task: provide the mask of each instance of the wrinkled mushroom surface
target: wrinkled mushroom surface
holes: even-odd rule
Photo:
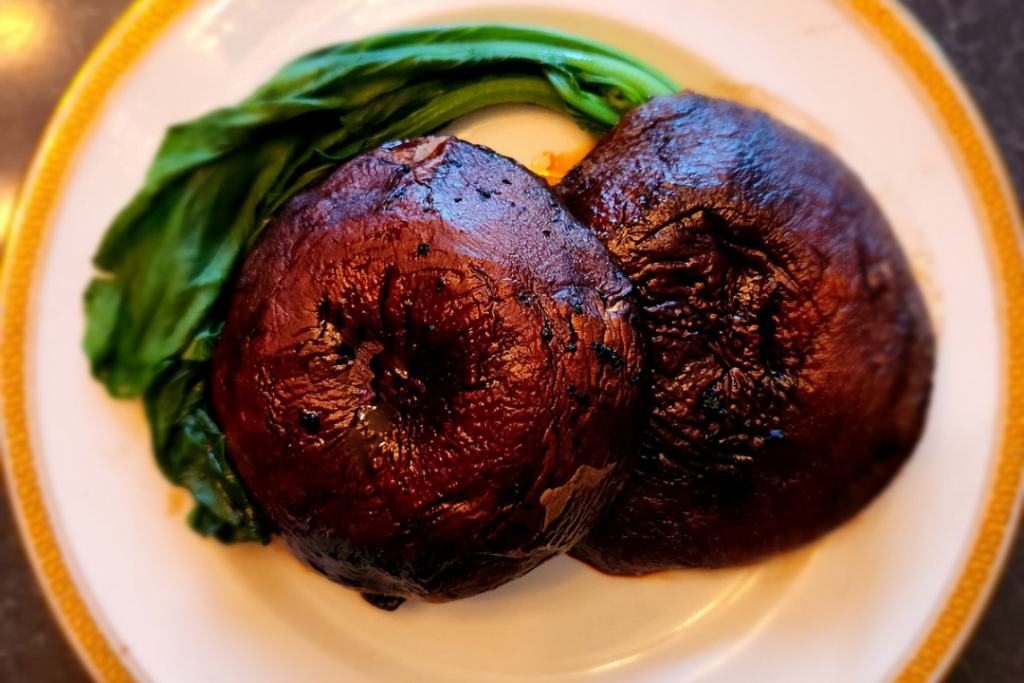
[[[393,608],[412,595],[439,602],[489,590],[525,573],[576,542],[624,481],[623,457],[630,449],[641,359],[627,283],[596,238],[565,211],[541,178],[493,151],[452,138],[435,137],[390,144],[350,160],[319,184],[293,197],[269,225],[243,265],[215,356],[213,395],[231,455],[244,482],[292,552],[316,572],[362,592],[378,606]]]
[[[656,99],[630,112],[556,188],[569,210],[597,234],[634,287],[636,307],[651,350],[638,464],[622,494],[573,554],[605,572],[632,575],[680,567],[721,567],[751,562],[810,541],[857,513],[889,482],[912,451],[920,435],[929,398],[934,359],[933,335],[926,309],[907,262],[882,213],[856,176],[827,149],[760,112],[729,101],[687,93]]]

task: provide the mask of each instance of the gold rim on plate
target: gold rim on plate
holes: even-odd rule
[[[126,652],[114,650],[73,580],[46,510],[29,434],[25,380],[25,332],[33,274],[44,235],[72,161],[113,88],[175,20],[200,0],[136,0],[93,52],[59,104],[33,162],[11,222],[0,278],[0,305],[3,309],[0,339],[0,391],[7,484],[29,556],[53,610],[80,657],[99,682],[106,683],[137,683],[126,662]],[[1000,451],[981,523],[966,562],[949,597],[914,653],[894,676],[891,683],[929,683],[944,673],[972,628],[996,580],[1016,525],[1024,462],[1024,305],[1024,262],[1019,241],[1021,220],[1009,180],[988,132],[956,75],[916,21],[891,0],[834,0],[857,16],[900,62],[922,90],[964,165],[982,221],[988,227],[994,260],[1003,289],[1000,304],[1006,331],[1004,349],[1007,378]]]

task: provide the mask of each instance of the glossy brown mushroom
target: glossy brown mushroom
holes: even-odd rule
[[[860,510],[889,482],[912,451],[921,433],[930,393],[934,353],[930,320],[908,264],[882,213],[856,176],[829,151],[763,113],[731,102],[687,93],[657,99],[630,112],[556,188],[570,210],[597,234],[634,287],[641,327],[650,343],[650,368],[638,464],[623,492],[573,554],[607,573],[633,575],[680,567],[719,567],[747,563],[804,544],[837,526]]]
[[[392,609],[409,596],[439,602],[487,591],[527,572],[577,542],[624,480],[622,460],[632,434],[640,359],[627,281],[612,264],[597,239],[566,212],[540,177],[486,148],[437,136],[390,144],[351,160],[318,185],[293,197],[267,228],[243,266],[215,358],[213,390],[217,412],[242,479],[291,551],[316,572],[362,592],[376,605]]]

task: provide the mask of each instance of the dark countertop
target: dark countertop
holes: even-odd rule
[[[97,40],[131,0],[0,0],[0,7],[21,5],[46,15],[45,30],[51,32],[43,53],[21,64],[4,63],[3,42],[20,39],[18,26],[0,25],[0,224],[6,219],[14,189],[28,163],[48,117],[70,79]],[[985,115],[1012,174],[1019,197],[1024,193],[1024,0],[904,0],[950,56]],[[2,489],[0,489],[0,683],[85,683],[89,681],[48,612],[28,566]],[[977,631],[948,679],[949,683],[1019,683],[1024,680],[1024,533],[1017,540],[1006,572]]]

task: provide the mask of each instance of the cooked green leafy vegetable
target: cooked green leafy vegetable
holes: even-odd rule
[[[581,126],[599,133],[615,124],[623,113],[655,96],[679,90],[670,79],[630,56],[595,43],[556,32],[503,26],[469,26],[388,33],[319,50],[291,63],[242,103],[170,129],[139,191],[109,228],[93,261],[102,274],[92,281],[85,295],[87,329],[84,344],[94,374],[115,397],[143,395],[158,462],[168,479],[191,490],[196,502],[190,521],[197,531],[225,542],[268,540],[267,530],[232,467],[212,409],[207,386],[210,360],[225,315],[232,274],[268,219],[285,200],[348,158],[391,140],[424,135],[468,112],[497,103],[530,102],[570,114]]]

